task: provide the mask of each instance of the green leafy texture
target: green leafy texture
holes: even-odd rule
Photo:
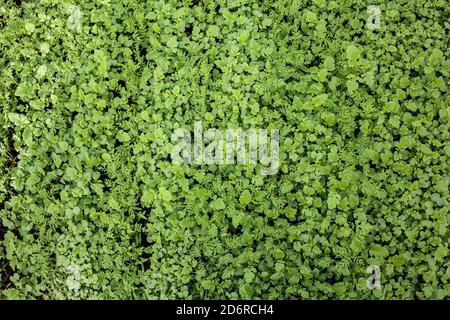
[[[382,14],[380,30],[367,29],[367,1],[282,0],[242,1],[138,1],[132,0],[76,1],[81,13],[80,28],[70,28],[67,0],[5,1],[0,10],[0,202],[0,298],[9,299],[365,299],[450,299],[449,219],[450,97],[449,6],[446,0],[378,2]],[[171,134],[175,128],[192,128],[194,121],[202,121],[205,128],[278,128],[280,132],[280,169],[276,175],[262,176],[257,165],[180,165],[171,162]],[[382,290],[368,290],[366,269],[372,264],[381,267]]]

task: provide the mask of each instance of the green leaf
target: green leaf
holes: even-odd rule
[[[388,248],[385,247],[380,245],[373,245],[370,250],[370,254],[375,257],[378,258],[384,258],[388,256],[389,256],[389,252]]]
[[[223,199],[219,198],[215,200],[214,199],[213,206],[216,210],[221,210],[225,208],[226,207],[224,202]]]
[[[159,194],[160,198],[164,201],[169,202],[172,200],[172,196],[171,192],[167,190],[164,188],[159,188]]]
[[[21,114],[15,113],[8,113],[8,117],[11,122],[18,126],[23,126],[29,124],[29,122],[25,116]]]
[[[23,136],[22,134],[24,141],[28,146],[32,144],[33,138],[33,134],[31,128],[27,127],[24,129]]]
[[[247,190],[244,190],[241,195],[239,199],[241,205],[245,206],[246,205],[250,203],[252,199],[251,193]]]
[[[14,93],[17,97],[26,98],[31,98],[33,95],[33,85],[30,83],[26,82],[18,85],[15,93]]]
[[[126,132],[125,132],[122,130],[120,130],[117,135],[117,139],[121,142],[123,143],[128,142],[131,140],[130,135]]]

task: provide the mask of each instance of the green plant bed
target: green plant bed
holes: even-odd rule
[[[65,0],[17,1],[3,1],[0,13],[0,299],[12,299],[446,299],[450,298],[449,226],[450,110],[450,5],[447,0],[351,1],[240,0],[198,1],[190,0],[144,1],[130,0],[72,1]],[[192,131],[197,121],[205,128],[279,129],[279,168],[275,174],[261,175],[261,164],[181,164],[171,161],[173,131],[180,128]],[[370,20],[369,4],[379,6],[379,26]],[[368,270],[378,269],[380,287],[371,287]]]

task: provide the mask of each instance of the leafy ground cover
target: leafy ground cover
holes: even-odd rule
[[[7,1],[0,7],[0,298],[55,299],[263,298],[268,299],[442,299],[450,297],[449,227],[450,81],[450,4],[445,0],[360,1],[232,0],[208,1],[189,0]],[[280,169],[276,175],[261,175],[253,165],[182,165],[171,162],[171,134],[175,128],[191,128],[196,120],[208,128],[278,128],[280,132]],[[367,266],[380,266],[382,288],[372,290],[367,287]],[[377,5],[381,12],[379,29],[366,28],[368,5]]]

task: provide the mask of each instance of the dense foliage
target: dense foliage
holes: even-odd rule
[[[7,1],[0,7],[0,298],[53,299],[78,298],[122,299],[199,298],[334,299],[352,298],[407,299],[441,299],[450,297],[449,227],[450,85],[450,6],[448,0],[348,1],[302,0],[154,0]],[[280,169],[277,175],[261,175],[255,165],[179,165],[170,160],[172,130],[182,127],[191,128],[196,120],[208,128],[276,128],[280,129]],[[368,265],[380,266],[382,289],[369,290],[366,286]],[[378,5],[382,14],[380,30],[367,29],[367,5]],[[72,5],[80,7],[80,25],[75,20]]]

